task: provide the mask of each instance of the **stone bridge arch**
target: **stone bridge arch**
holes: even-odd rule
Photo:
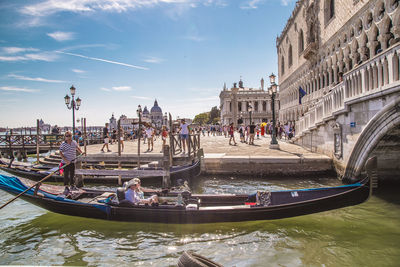
[[[388,135],[395,138],[395,147],[399,147],[397,154],[400,154],[400,140],[399,136],[400,132],[400,96],[385,106],[378,112],[374,116],[367,124],[361,133],[352,151],[348,161],[346,167],[343,177],[344,180],[348,182],[353,182],[362,172],[365,162],[378,146],[382,146],[382,143]],[[398,161],[395,165],[399,166]]]

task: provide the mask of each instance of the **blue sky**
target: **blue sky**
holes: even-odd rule
[[[209,111],[211,107],[220,105],[218,95],[225,83],[230,86],[242,77],[245,86],[259,88],[262,76],[267,82],[270,72],[277,73],[276,38],[281,32],[294,7],[295,1],[291,0],[116,0],[81,0],[13,1],[0,2],[0,126],[18,127],[35,125],[36,119],[41,118],[49,124],[72,125],[72,112],[65,107],[64,98],[72,84],[76,87],[77,94],[82,100],[82,106],[76,114],[78,118],[86,117],[88,125],[103,125],[113,113],[118,117],[122,114],[135,118],[138,104],[151,108],[156,98],[163,111],[169,112],[175,117],[192,117],[201,112]]]

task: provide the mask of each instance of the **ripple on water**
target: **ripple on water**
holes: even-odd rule
[[[112,222],[60,215],[45,211],[21,200],[15,201],[2,212],[0,227],[0,264],[6,265],[13,264],[46,265],[133,266],[175,266],[178,258],[184,251],[196,252],[226,266],[396,266],[400,259],[400,205],[399,201],[391,202],[373,196],[368,202],[357,206],[311,215],[281,220],[195,225],[168,225],[145,223],[134,223]],[[198,179],[195,185],[195,192],[216,193],[252,193],[258,190],[279,190],[293,188],[319,187],[337,185],[338,181],[323,178],[304,181],[299,179],[268,179],[264,178],[240,179],[233,177],[209,177]],[[9,194],[0,191],[0,201],[4,202],[11,198]]]

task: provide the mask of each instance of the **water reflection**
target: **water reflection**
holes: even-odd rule
[[[46,211],[19,200],[2,210],[0,228],[0,264],[59,265],[79,265],[104,266],[109,265],[134,266],[176,266],[177,258],[185,251],[194,251],[226,266],[323,266],[396,266],[400,260],[400,231],[398,226],[400,219],[400,202],[392,202],[373,196],[368,202],[357,206],[310,215],[280,220],[233,223],[223,223],[192,225],[169,225],[149,223],[135,223],[113,222],[61,215]],[[283,189],[307,187],[318,187],[336,185],[338,180],[324,178],[306,181],[295,179],[291,180],[273,179],[241,179],[229,177],[207,177],[198,181],[195,187],[196,192],[248,193],[264,189]],[[0,201],[3,203],[9,199],[10,195],[0,191]],[[384,195],[390,198],[399,199],[397,193],[390,191]]]

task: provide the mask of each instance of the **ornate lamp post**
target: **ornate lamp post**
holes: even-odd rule
[[[141,105],[138,105],[137,113],[138,119],[139,117],[138,133],[138,168],[140,168],[140,144],[141,128],[141,122],[142,110]]]
[[[275,77],[276,77],[273,73],[269,76],[271,85],[268,89],[269,95],[271,96],[272,102],[272,114],[273,124],[272,135],[272,139],[270,143],[270,149],[279,149],[279,145],[276,138],[276,130],[275,111],[275,99],[277,91],[277,85],[275,82]]]
[[[68,109],[72,109],[73,119],[73,123],[72,134],[74,137],[75,133],[75,110],[79,110],[79,108],[81,104],[81,99],[78,97],[75,102],[74,96],[75,96],[76,89],[73,85],[70,87],[70,91],[72,98],[71,104],[70,101],[71,99],[69,95],[68,94],[64,97],[65,101],[65,103]]]
[[[250,121],[249,125],[253,124],[252,123],[252,114],[253,108],[251,102],[248,107],[248,109]]]
[[[165,127],[166,126],[168,125],[167,112],[165,112],[164,115],[163,119]]]

